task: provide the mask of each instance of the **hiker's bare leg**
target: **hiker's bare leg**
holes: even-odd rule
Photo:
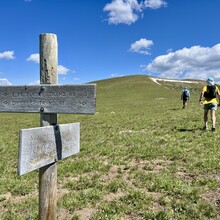
[[[211,119],[212,123],[212,127],[215,128],[216,120],[215,110],[210,110]]]
[[[207,128],[208,126],[208,110],[204,110],[204,127]]]

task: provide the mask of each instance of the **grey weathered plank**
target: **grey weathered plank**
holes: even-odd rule
[[[67,124],[51,126],[39,127],[41,128],[21,129],[20,132],[19,138],[18,171],[18,175],[21,175],[37,169],[57,161],[57,160],[61,160],[74,154],[78,153],[80,149],[80,123],[70,123],[72,124]]]
[[[68,114],[72,113],[77,114],[94,114],[96,106],[96,84],[70,85],[53,85],[43,84],[45,85],[21,86],[4,86],[0,87],[0,112],[18,112],[41,113],[60,113]]]

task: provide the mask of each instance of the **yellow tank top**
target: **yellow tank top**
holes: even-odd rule
[[[218,103],[217,99],[215,98],[210,98],[204,97],[204,99],[203,104]],[[204,86],[203,89],[204,92],[208,91],[207,90],[207,86]],[[220,93],[219,92],[219,90],[217,86],[216,87],[216,94]]]

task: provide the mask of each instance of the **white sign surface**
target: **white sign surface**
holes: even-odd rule
[[[67,124],[51,126],[39,127],[40,128],[22,129],[20,131],[19,140],[18,171],[18,175],[21,175],[37,169],[52,163],[58,160],[62,160],[63,159],[79,152],[80,148],[80,123],[70,123],[72,124]]]

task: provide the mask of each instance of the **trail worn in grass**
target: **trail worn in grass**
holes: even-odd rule
[[[157,85],[144,76],[136,76],[109,80],[97,83],[97,115],[59,115],[59,124],[75,122],[81,122],[81,146],[80,153],[58,163],[58,220],[79,219],[103,220],[108,219],[115,220],[124,219],[128,220],[151,219],[220,219],[220,153],[219,149],[220,139],[220,113],[217,111],[217,128],[215,132],[201,130],[202,126],[203,110],[198,104],[199,89],[195,87],[192,91],[191,99],[187,109],[182,109],[179,87],[168,85]],[[25,114],[0,114],[2,125],[0,129],[0,151],[1,155],[0,172],[0,219],[37,219],[38,211],[38,170],[17,178],[18,131],[22,128],[39,127],[39,115]]]

